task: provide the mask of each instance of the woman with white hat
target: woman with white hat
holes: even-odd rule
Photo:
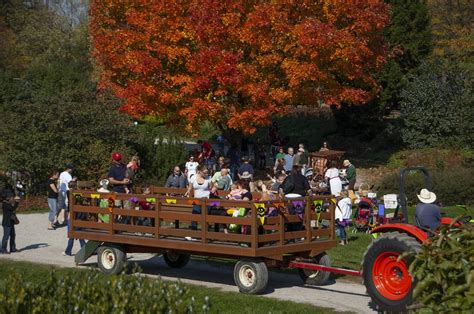
[[[416,207],[415,212],[415,222],[418,227],[434,230],[438,228],[441,220],[440,207],[434,203],[436,200],[436,194],[426,189],[422,189],[417,196],[420,202]]]

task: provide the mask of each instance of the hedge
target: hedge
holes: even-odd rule
[[[115,276],[105,276],[95,271],[89,270],[70,273],[58,273],[52,270],[44,280],[36,282],[26,282],[20,273],[12,273],[5,281],[6,285],[0,288],[0,313],[185,313],[202,312],[206,313],[211,309],[208,296],[203,302],[197,302],[195,298],[191,296],[184,285],[180,282],[166,282],[160,279],[151,279],[141,275],[134,276],[122,274]]]

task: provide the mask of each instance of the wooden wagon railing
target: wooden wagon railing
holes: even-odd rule
[[[155,187],[149,195],[137,194],[101,193],[82,190],[72,190],[70,194],[70,203],[71,225],[68,236],[74,238],[121,244],[130,252],[159,252],[165,250],[183,251],[198,255],[208,255],[262,257],[275,260],[283,260],[284,255],[290,254],[305,257],[314,256],[336,245],[334,222],[335,201],[329,196],[317,196],[304,198],[267,201],[239,201],[220,199],[204,199],[186,198],[179,196],[184,191]],[[248,213],[241,217],[209,214],[210,210],[223,212],[241,209]],[[224,233],[219,227],[234,225],[235,232]],[[197,230],[192,230],[188,227],[193,221],[198,223]],[[193,209],[200,210],[199,214],[193,213]],[[302,229],[294,231],[289,229]]]

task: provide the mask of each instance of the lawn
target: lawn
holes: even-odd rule
[[[217,289],[207,288],[199,286],[190,285],[186,285],[190,295],[194,296],[196,300],[203,300],[207,295],[210,299],[211,307],[211,313],[227,313],[231,312],[248,313],[335,313],[335,311],[330,309],[317,307],[306,304],[302,304],[286,301],[281,301],[260,296],[247,295],[236,293],[226,292],[222,292]],[[60,274],[64,274],[81,271],[88,271],[79,269],[67,268],[55,268],[51,266],[24,262],[16,262],[0,259],[0,287],[5,286],[8,275],[14,272],[21,274],[25,284],[42,282],[49,272],[53,269]],[[100,275],[104,280],[106,275]],[[52,301],[54,301],[54,296],[51,297]],[[150,278],[149,280],[155,280]]]

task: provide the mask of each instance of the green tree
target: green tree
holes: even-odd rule
[[[1,119],[0,128],[1,147],[0,166],[4,170],[14,170],[23,172],[30,177],[33,192],[40,192],[41,183],[45,181],[49,171],[63,167],[65,162],[73,162],[78,168],[77,174],[80,179],[96,179],[106,174],[110,159],[110,151],[118,149],[125,153],[130,152],[135,129],[131,120],[116,110],[120,104],[115,98],[98,94],[96,83],[92,80],[93,68],[89,58],[89,42],[86,25],[72,23],[65,17],[37,4],[27,6],[21,1],[12,1],[5,3],[0,14],[0,38],[5,38],[4,45],[0,49],[0,54],[4,57],[0,62],[0,115]]]
[[[472,88],[466,85],[466,79],[462,72],[454,70],[441,71],[436,64],[424,64],[418,75],[414,76],[402,93],[402,117],[404,125],[402,132],[403,141],[411,147],[415,148],[440,146],[445,145],[457,147],[462,146],[472,147],[474,130],[474,113]]]
[[[391,48],[391,57],[378,78],[379,82],[383,88],[378,102],[383,109],[391,109],[399,107],[400,93],[406,85],[408,76],[415,71],[418,66],[429,56],[432,50],[432,39],[429,13],[427,4],[425,0],[385,0],[385,2],[391,5],[391,22],[385,31],[385,36]]]
[[[388,60],[381,72],[375,76],[381,88],[379,96],[366,106],[358,107],[345,104],[338,110],[333,110],[339,129],[345,136],[357,134],[365,140],[373,139],[390,125],[383,117],[393,110],[400,108],[401,91],[405,88],[408,81],[408,77],[414,73],[423,60],[427,59],[432,50],[432,38],[428,8],[425,0],[384,0],[391,6],[390,23],[385,29],[384,33],[390,52]],[[398,139],[395,132],[394,138]]]

